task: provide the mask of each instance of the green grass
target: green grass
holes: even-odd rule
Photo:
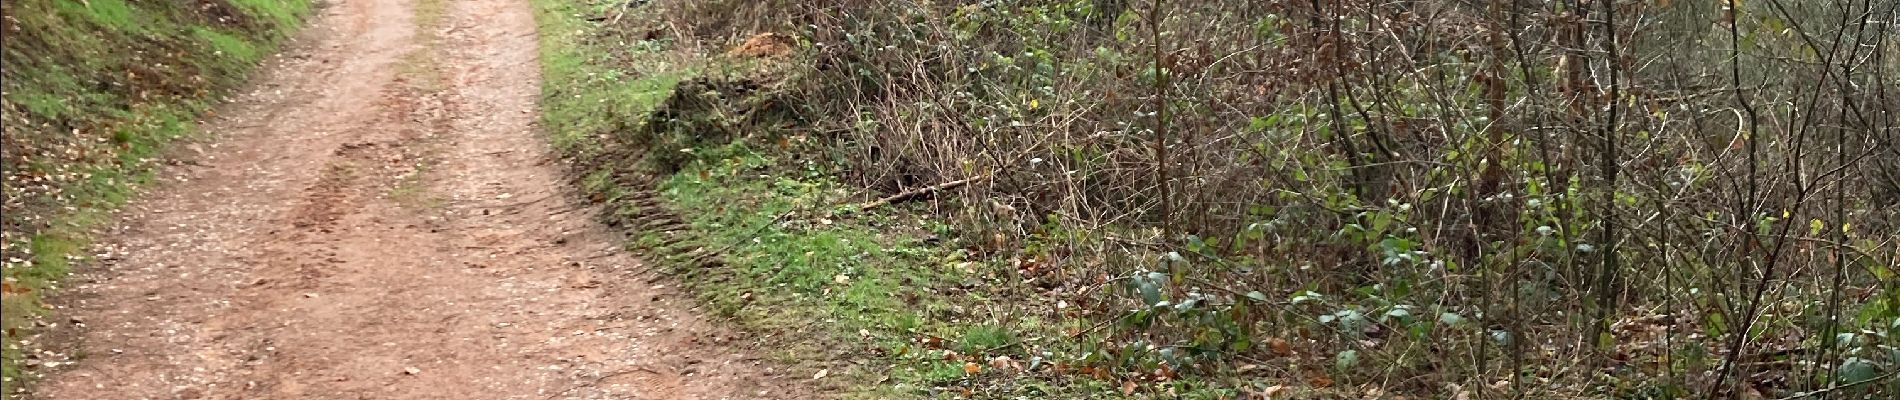
[[[130,199],[139,186],[152,180],[150,159],[160,153],[168,142],[193,133],[193,121],[210,106],[211,97],[244,81],[244,74],[296,28],[310,6],[306,0],[237,0],[233,2],[254,22],[220,22],[189,3],[112,0],[71,1],[23,0],[6,4],[7,16],[19,30],[10,33],[4,47],[4,125],[7,141],[50,151],[30,160],[15,153],[6,158],[5,175],[34,174],[49,176],[59,195],[23,191],[23,182],[6,180],[8,196],[24,195],[31,207],[7,214],[4,267],[0,272],[11,291],[0,299],[0,326],[6,333],[4,345],[0,345],[0,397],[17,396],[28,382],[20,364],[23,350],[18,343],[32,317],[45,313],[39,299],[84,259],[92,230],[109,220],[112,211]]]
[[[94,24],[104,30],[127,33],[142,33],[145,27],[142,12],[133,9],[125,0],[100,0],[83,2],[74,1],[66,2],[57,2],[57,6],[62,15],[69,19],[78,19]]]
[[[667,211],[679,213],[691,229],[671,233],[637,232],[631,248],[656,265],[716,315],[771,338],[769,357],[795,365],[794,376],[829,369],[826,383],[854,398],[922,398],[969,394],[991,398],[1099,398],[1119,394],[1119,383],[1047,373],[1049,363],[1032,373],[996,370],[988,361],[1001,356],[1027,365],[1042,357],[1049,360],[1082,358],[1094,348],[1061,332],[1082,331],[1095,321],[1072,319],[1052,321],[1021,310],[1034,305],[1034,296],[1010,291],[1022,284],[1012,267],[984,261],[918,237],[943,225],[923,220],[899,205],[859,213],[844,205],[862,200],[823,163],[793,162],[799,149],[785,149],[769,129],[740,132],[729,142],[713,142],[700,132],[683,132],[694,140],[654,141],[687,149],[651,147],[648,116],[667,103],[681,83],[746,69],[697,56],[670,53],[664,42],[619,39],[582,17],[599,14],[584,0],[536,0],[544,73],[543,124],[556,148],[577,163],[582,189],[609,203],[620,220],[636,220],[658,211],[631,200],[650,190]],[[676,170],[657,177],[655,188],[621,186],[625,175],[653,175],[657,169],[636,160],[656,158],[683,159]],[[1201,382],[1183,380],[1163,389],[1151,384],[1142,390],[1157,397],[1176,389],[1186,398],[1218,398]],[[707,263],[695,256],[707,249],[718,250],[717,262]],[[976,374],[966,372],[969,363],[976,363]]]
[[[819,167],[793,168],[744,141],[698,147],[679,171],[660,177],[657,194],[669,209],[685,211],[689,239],[664,247],[669,238],[647,231],[630,244],[648,260],[670,269],[674,278],[712,311],[751,330],[792,338],[774,346],[773,358],[799,365],[808,374],[824,367],[852,398],[923,398],[937,393],[934,387],[955,387],[1002,376],[988,367],[974,377],[965,373],[964,363],[1004,355],[1025,361],[1030,356],[1010,347],[1028,332],[1045,333],[1051,328],[1038,321],[1001,321],[986,313],[991,301],[983,286],[995,284],[1000,274],[990,265],[964,262],[962,253],[928,246],[909,232],[922,232],[897,214],[836,215],[852,194]],[[626,202],[632,192],[650,189],[617,186],[614,175],[649,170],[629,159],[604,159],[611,149],[622,147],[656,107],[661,107],[677,85],[708,69],[706,60],[684,59],[660,50],[635,55],[645,58],[608,60],[594,45],[596,28],[576,16],[581,6],[566,0],[535,1],[541,26],[544,76],[543,124],[557,148],[580,164],[583,189],[615,202],[621,215],[633,219],[651,212]],[[718,266],[703,268],[691,260],[694,248],[723,249]],[[658,50],[663,46],[645,42],[634,45]],[[674,149],[636,149],[640,151],[678,151]]]
[[[250,15],[267,20],[275,27],[295,27],[300,26],[304,17],[308,12],[310,5],[309,0],[231,0],[231,3],[241,8]],[[274,41],[287,38],[294,33],[294,29],[277,29],[270,32],[267,38]]]
[[[193,27],[193,35],[204,42],[210,49],[214,50],[213,56],[231,57],[241,63],[252,63],[258,61],[262,54],[253,43],[246,39],[215,29],[204,27]]]
[[[757,331],[798,332],[833,343],[871,343],[870,348],[853,348],[806,343],[785,347],[784,360],[820,360],[837,355],[873,362],[831,372],[857,384],[846,391],[869,399],[926,395],[928,387],[955,384],[966,377],[962,367],[966,358],[983,359],[998,355],[1021,355],[995,350],[1016,341],[1015,326],[987,319],[981,312],[989,301],[977,291],[956,288],[967,280],[989,285],[994,277],[982,271],[960,269],[959,254],[925,245],[918,239],[889,226],[897,223],[883,215],[844,218],[830,215],[850,198],[843,186],[819,174],[787,173],[778,163],[742,144],[696,150],[702,157],[660,184],[661,197],[674,209],[691,211],[685,216],[700,240],[671,247],[658,247],[661,238],[652,234],[639,238],[635,245],[674,270],[674,276],[716,312]],[[721,265],[705,267],[679,260],[694,247],[726,248]],[[941,350],[952,350],[963,356],[945,359]],[[925,344],[934,337],[945,343]]]
[[[585,47],[588,36],[583,30],[588,22],[574,16],[579,10],[569,1],[539,0],[535,2],[540,31],[540,58],[543,68],[543,121],[556,149],[570,153],[593,150],[582,147],[598,145],[589,135],[612,131],[617,127],[644,114],[660,103],[689,72],[683,69],[657,63],[638,66],[609,66],[601,56],[606,52],[590,51]]]
[[[669,52],[665,43],[602,37],[604,29],[585,20],[594,4],[572,0],[536,0],[544,80],[541,124],[558,150],[575,162],[582,190],[608,202],[619,221],[635,221],[657,212],[679,213],[690,229],[668,233],[636,231],[630,247],[669,276],[715,314],[770,339],[770,358],[793,364],[794,376],[828,369],[830,378],[818,383],[857,398],[909,398],[954,396],[969,390],[973,396],[993,398],[1098,398],[1119,394],[1119,384],[1049,373],[1048,363],[1036,372],[1001,371],[989,363],[998,356],[1026,365],[1040,358],[1074,360],[1095,348],[1062,332],[1080,332],[1095,322],[1082,319],[1049,320],[1024,308],[1048,307],[1024,292],[1015,268],[920,238],[946,225],[925,220],[901,204],[864,212],[847,205],[863,200],[855,189],[834,179],[838,172],[819,162],[794,161],[805,148],[786,148],[769,129],[752,129],[722,143],[701,132],[684,132],[697,140],[660,143],[691,148],[636,147],[655,136],[647,118],[670,100],[681,83],[720,78],[704,74],[745,74],[745,66],[725,65],[720,60]],[[1156,397],[1175,389],[1186,398],[1218,398],[1200,382],[1183,380],[1164,388],[1149,384],[1143,390]],[[653,187],[621,186],[629,174],[656,178]],[[660,156],[684,160],[673,170],[645,165]],[[649,193],[660,201],[662,210],[651,209],[638,200]],[[697,256],[708,249],[719,253],[710,263]]]

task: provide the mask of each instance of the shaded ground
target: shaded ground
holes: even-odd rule
[[[185,145],[176,166],[161,173],[165,184],[131,206],[99,252],[100,262],[72,277],[50,343],[70,343],[38,361],[45,371],[35,397],[51,399],[190,398],[449,398],[522,399],[565,398],[801,398],[803,390],[696,316],[688,304],[656,284],[571,195],[534,125],[539,79],[532,19],[526,2],[511,0],[431,2],[339,0],[327,5],[299,50],[284,58],[256,89],[204,128],[220,135],[218,142]]]

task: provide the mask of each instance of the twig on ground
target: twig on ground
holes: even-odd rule
[[[1777,400],[1790,400],[1811,397],[1830,393],[1834,391],[1847,389],[1874,382],[1884,381],[1895,376],[1900,370],[1891,370],[1881,375],[1862,380],[1836,385],[1821,389],[1795,394],[1791,396],[1782,398]]]
[[[990,175],[979,175],[979,176],[941,183],[936,185],[915,189],[861,204],[856,208],[861,211],[872,209],[893,203],[899,202],[945,190],[952,189],[974,182],[990,179]]]

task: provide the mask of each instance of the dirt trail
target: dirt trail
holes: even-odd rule
[[[220,134],[215,142],[185,145],[178,165],[161,172],[163,184],[130,207],[100,251],[99,265],[83,269],[57,304],[64,304],[52,342],[72,343],[34,392],[42,399],[535,399],[590,398],[638,399],[803,398],[798,379],[777,372],[696,316],[687,301],[640,277],[641,268],[566,190],[560,169],[534,126],[539,80],[532,15],[525,0],[335,0],[326,6],[299,47],[272,67],[256,91],[241,98],[204,128]]]

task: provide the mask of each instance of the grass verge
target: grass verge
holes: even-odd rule
[[[691,108],[681,105],[716,94],[730,76],[756,72],[752,63],[699,56],[662,39],[635,40],[606,22],[629,17],[612,2],[535,0],[544,75],[543,124],[557,149],[572,161],[581,186],[594,200],[609,203],[608,223],[635,233],[631,245],[716,313],[773,339],[773,357],[827,377],[819,383],[857,398],[933,397],[964,393],[1010,380],[1006,393],[1046,396],[1061,390],[1037,380],[1012,379],[1028,364],[1038,363],[1052,347],[1044,341],[1063,325],[1034,318],[1009,318],[994,291],[1016,277],[1002,265],[966,260],[966,253],[936,243],[941,224],[920,220],[897,207],[866,213],[839,206],[856,197],[820,163],[801,161],[796,149],[801,138],[757,124],[720,134],[702,124],[739,119],[717,107]]]
[[[234,0],[198,6],[165,2],[21,0],[4,5],[6,25],[4,98],[0,98],[0,120],[4,120],[5,229],[1,235],[0,325],[6,340],[0,347],[0,396],[15,397],[26,387],[28,350],[20,341],[30,334],[33,319],[45,312],[39,301],[78,262],[84,261],[93,230],[108,221],[112,211],[135,195],[136,188],[151,180],[152,160],[173,140],[191,135],[199,115],[209,110],[216,96],[242,82],[246,73],[295,30],[311,5],[308,1]]]

